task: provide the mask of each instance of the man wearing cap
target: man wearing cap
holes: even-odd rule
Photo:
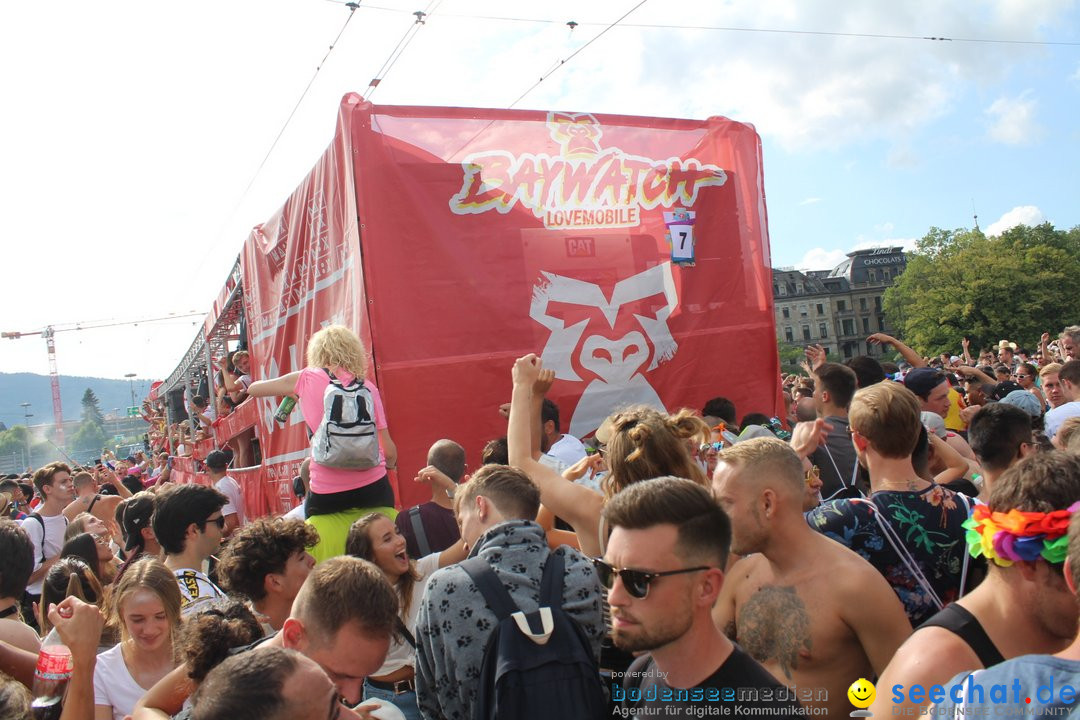
[[[1019,359],[1015,357],[1015,352],[1017,348],[1016,344],[1005,340],[1001,340],[998,345],[998,355],[999,361],[1008,367],[1010,371],[1015,371],[1016,367],[1019,363]]]
[[[938,370],[926,367],[920,367],[909,371],[905,376],[903,381],[905,386],[919,398],[922,411],[932,412],[943,417],[949,412],[949,387],[946,375]]]
[[[240,527],[245,524],[244,499],[242,491],[236,480],[227,475],[228,465],[231,459],[230,455],[220,450],[215,450],[208,454],[205,461],[209,476],[215,488],[229,499],[222,509],[222,513],[225,518],[225,525],[224,536],[228,537]]]
[[[144,555],[161,556],[161,547],[154,533],[151,523],[154,510],[154,494],[143,490],[124,501],[118,513],[124,540],[125,567]]]
[[[1062,395],[1066,402],[1048,412],[1045,417],[1046,436],[1052,438],[1066,418],[1080,416],[1080,360],[1070,360],[1061,366],[1058,376]]]

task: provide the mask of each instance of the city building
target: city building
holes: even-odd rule
[[[830,359],[843,361],[858,355],[880,356],[883,348],[865,342],[868,336],[879,331],[893,335],[893,329],[887,324],[882,304],[885,291],[905,268],[907,262],[901,246],[853,251],[847,254],[847,259],[832,270],[799,271],[792,268],[772,269],[773,293],[777,335],[782,343],[795,346],[819,344],[826,348]]]

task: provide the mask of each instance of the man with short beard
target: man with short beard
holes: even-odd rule
[[[772,437],[744,441],[720,453],[712,487],[720,505],[732,519],[733,552],[744,557],[731,568],[713,613],[715,623],[781,682],[797,688],[826,688],[828,699],[804,701],[803,705],[838,717],[850,708],[846,693],[853,679],[876,677],[912,630],[902,604],[880,573],[857,553],[811,530],[803,518],[804,474],[799,456],[785,443]]]
[[[884,688],[944,685],[956,673],[994,666],[1006,659],[1033,653],[1046,654],[1063,651],[1077,634],[1078,606],[1063,577],[1064,547],[1042,553],[1050,537],[1043,534],[1046,514],[1064,515],[1080,495],[1080,457],[1063,452],[1041,452],[1017,462],[994,482],[986,507],[981,505],[971,523],[972,538],[968,538],[974,552],[985,554],[985,547],[1013,548],[1037,542],[1037,547],[1024,558],[992,555],[986,579],[971,592],[945,608],[920,627],[895,654],[877,684],[880,691],[871,710],[876,716],[892,714],[916,716],[933,701],[926,692],[920,700],[906,692],[900,704]],[[1003,543],[993,531],[1003,526],[982,529],[984,522],[1009,516],[1016,521],[1008,526],[1012,542]]]
[[[751,657],[733,644],[713,623],[711,612],[723,585],[731,535],[729,519],[706,489],[689,480],[667,477],[632,484],[609,499],[602,513],[612,530],[603,560],[594,561],[602,583],[608,588],[613,640],[620,649],[631,652],[645,651],[612,686],[612,699],[629,713],[647,715],[664,713],[664,717],[699,717],[705,713],[728,709],[771,708],[776,715],[800,715],[799,694],[783,686]],[[725,689],[738,689],[734,698],[724,695]],[[677,699],[686,689],[688,700]]]

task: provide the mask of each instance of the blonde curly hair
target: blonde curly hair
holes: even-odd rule
[[[316,332],[309,340],[306,353],[308,367],[332,369],[340,367],[359,378],[364,378],[367,373],[367,351],[357,334],[349,328],[338,325],[330,325]]]

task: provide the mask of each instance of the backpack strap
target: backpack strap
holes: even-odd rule
[[[944,604],[901,539],[886,518],[877,503],[875,498],[859,499],[852,498],[851,502],[863,503],[871,508],[871,514],[879,525],[883,535],[913,577],[930,598],[937,610],[942,610]]]
[[[426,534],[420,515],[420,510],[419,506],[413,506],[408,512],[409,520],[413,531],[420,557],[425,557],[431,553],[431,549]]]
[[[29,517],[33,518],[40,524],[42,532],[41,553],[40,563],[43,565],[46,559],[45,554],[45,540],[46,530],[44,521],[41,515],[37,511],[30,513]]]
[[[415,651],[417,646],[415,638],[406,625],[402,620],[400,616],[395,617],[397,631]]]
[[[520,610],[487,561],[480,557],[473,557],[458,564],[471,578],[483,596],[489,607],[496,615],[497,619],[501,622]]]
[[[963,553],[964,558],[963,561],[960,586],[958,596],[959,599],[965,595],[969,567],[971,558],[971,554],[965,550]],[[967,518],[970,518],[972,512],[968,498],[962,493],[957,492],[956,495],[961,501],[965,508]],[[996,662],[991,664],[997,664]],[[988,668],[990,665],[986,665]]]
[[[540,601],[542,607],[561,608],[563,603],[565,560],[563,556],[550,551],[544,568],[541,582]]]
[[[86,512],[91,514],[92,509],[96,503],[102,496],[99,494],[95,494],[87,507]]]
[[[534,643],[538,645],[545,645],[549,640],[554,630],[554,618],[550,606],[543,603],[535,614],[538,618],[541,630],[535,631],[525,613],[520,610],[492,568],[483,558],[473,557],[459,564],[473,580],[485,599],[489,607],[495,614],[500,623],[508,618],[512,618],[520,631]],[[552,589],[557,582],[561,594],[562,579],[561,558],[553,566],[550,561],[553,556],[550,552],[543,578],[548,576],[548,567],[551,567],[554,578],[546,582],[542,578],[542,601],[544,589]],[[561,607],[561,599],[554,607]]]

